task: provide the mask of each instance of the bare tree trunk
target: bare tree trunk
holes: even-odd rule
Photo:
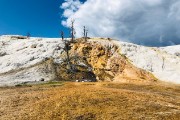
[[[27,39],[30,39],[31,34],[28,32],[27,35]]]
[[[75,33],[74,24],[75,20],[71,20],[71,42],[74,42]]]
[[[64,33],[65,32],[61,31],[61,36],[63,42],[64,40]]]
[[[84,25],[83,33],[85,41],[87,41],[87,35],[88,31]]]
[[[67,58],[66,59],[67,64],[68,68],[68,69],[72,70],[72,67],[70,62],[69,49],[70,47],[68,41],[65,40],[65,42],[64,39],[64,33],[65,32],[61,31],[61,35],[62,41],[64,41],[65,46],[64,50],[65,50]]]
[[[165,63],[165,58],[163,56],[162,58],[162,70],[164,70],[165,65],[164,61]]]
[[[69,47],[70,47],[68,42],[66,40],[65,43],[65,50],[67,58],[66,60],[67,62],[68,70],[69,68],[72,72],[72,66],[70,60],[69,51]]]
[[[85,41],[87,41],[87,37],[88,31],[87,29],[86,32]]]

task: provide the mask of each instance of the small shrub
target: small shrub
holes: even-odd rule
[[[16,84],[15,87],[22,87],[24,85],[20,84]]]

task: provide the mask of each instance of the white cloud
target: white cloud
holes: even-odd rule
[[[79,0],[65,0],[65,1],[61,6],[62,10],[63,8],[64,10],[63,16],[67,18],[73,15],[79,8],[82,4]]]
[[[82,36],[82,29],[84,25],[88,27],[90,36],[103,37],[110,37],[114,38],[121,39],[135,43],[149,45],[157,46],[175,44],[180,44],[180,0],[88,0],[84,3],[82,3],[78,0],[66,0],[61,7],[64,11],[63,16],[67,19],[62,22],[64,26],[69,26],[71,19],[75,19],[77,21],[75,22],[76,32],[78,37]]]

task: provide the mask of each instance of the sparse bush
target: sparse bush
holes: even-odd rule
[[[22,87],[24,85],[20,84],[16,84],[15,87]]]

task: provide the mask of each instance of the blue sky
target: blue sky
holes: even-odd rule
[[[167,0],[65,0],[0,0],[0,35],[7,34],[13,34],[26,35],[28,31],[32,36],[41,37],[60,37],[60,31],[62,30],[66,33],[64,37],[69,37],[68,33],[69,33],[68,29],[65,27],[72,18],[76,20],[75,24],[76,34],[77,38],[82,36],[82,29],[84,25],[88,28],[88,35],[91,37],[108,37],[143,45],[154,46],[164,46],[171,45],[180,44],[180,0],[174,0],[173,1]],[[63,2],[64,6],[63,10],[59,8]],[[86,1],[84,4],[79,4],[79,1],[83,2]],[[64,27],[61,23],[63,19]],[[66,18],[62,18],[63,14]],[[79,8],[81,9],[74,9]]]
[[[26,35],[28,31],[32,36],[43,37],[59,37],[59,33],[62,29],[63,30],[67,32],[67,29],[61,25],[62,13],[63,12],[60,8],[59,6],[65,1],[63,0],[0,0],[0,35],[7,34],[15,34]]]

